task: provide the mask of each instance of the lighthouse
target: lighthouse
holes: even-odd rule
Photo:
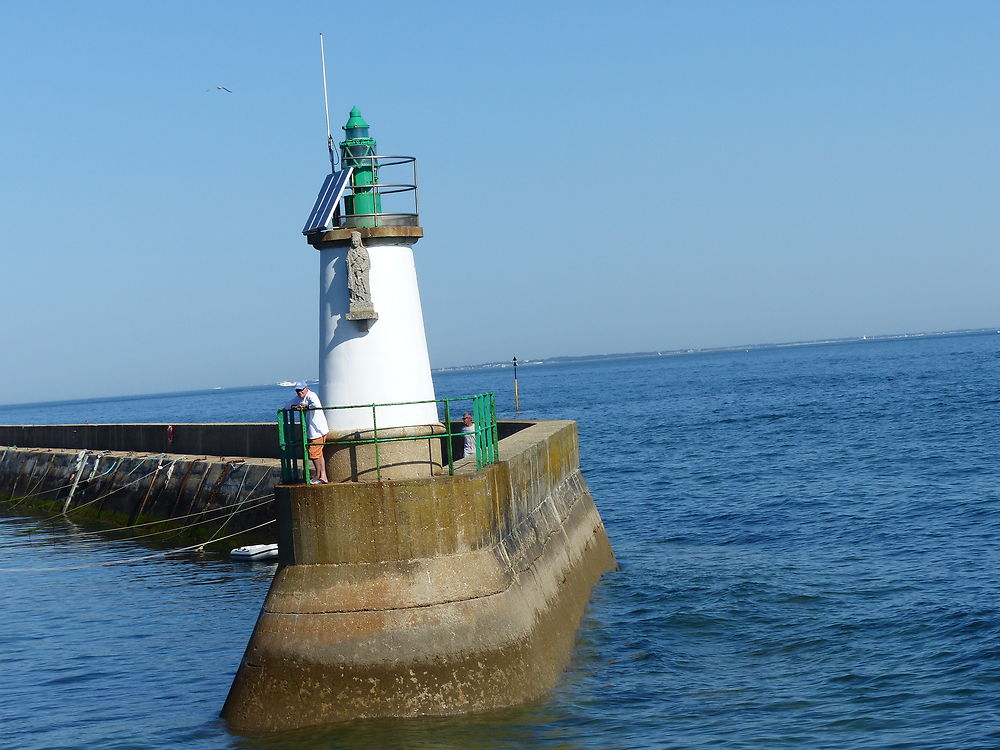
[[[282,480],[273,493],[280,562],[221,714],[235,731],[259,733],[354,720],[490,711],[540,699],[558,680],[571,655],[576,631],[596,579],[617,566],[604,526],[580,469],[576,423],[568,420],[497,420],[493,393],[434,400],[413,251],[423,232],[419,221],[414,158],[382,155],[361,112],[355,108],[348,118],[336,157],[302,233],[319,255],[320,386],[330,428],[324,452],[329,483],[311,485],[302,471],[304,442],[286,441],[279,420]],[[454,444],[465,439],[450,404],[472,401],[476,455],[454,456]],[[448,455],[447,471],[442,471],[441,451]]]
[[[367,481],[414,478],[441,472],[440,441],[412,439],[445,432],[439,420],[429,362],[413,248],[423,234],[417,211],[415,158],[380,155],[367,121],[356,106],[343,127],[345,138],[339,145],[340,169],[328,176],[304,231],[309,244],[319,252],[319,392],[328,410],[326,414],[331,431],[327,439],[326,457],[330,481]]]

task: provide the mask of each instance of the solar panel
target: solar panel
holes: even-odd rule
[[[349,182],[353,168],[347,169],[335,172],[327,176],[319,193],[311,213],[301,233],[308,235],[314,232],[330,228],[340,200]]]

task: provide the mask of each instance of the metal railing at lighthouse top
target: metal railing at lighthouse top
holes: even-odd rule
[[[473,396],[395,403],[323,407],[323,411],[346,409],[372,409],[372,438],[352,440],[327,440],[322,444],[343,447],[374,445],[376,480],[381,480],[382,459],[380,446],[390,442],[439,440],[443,442],[443,464],[447,466],[449,476],[454,474],[455,464],[462,456],[456,456],[455,439],[473,435],[476,450],[475,457],[477,471],[499,460],[495,394],[491,392]],[[311,465],[308,456],[309,441],[307,433],[307,420],[302,418],[309,410],[286,408],[278,410],[277,416],[282,482],[288,484],[311,482]],[[377,408],[391,406],[404,406],[429,403],[439,404],[439,414],[445,426],[445,432],[429,435],[398,437],[379,436],[379,428],[376,420]],[[453,420],[462,416],[464,410],[472,414],[474,425],[473,432],[452,431]],[[471,410],[465,407],[471,401]]]
[[[356,173],[367,168],[377,177],[372,184],[353,184],[349,185],[350,195],[345,196],[339,216],[339,228],[366,227],[419,226],[419,198],[418,193],[416,159],[408,156],[372,155],[368,156],[353,156],[350,160]],[[387,171],[392,175],[400,175],[396,181],[382,181]],[[362,211],[355,208],[363,204],[374,206],[378,210]]]

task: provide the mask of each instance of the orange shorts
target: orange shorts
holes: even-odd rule
[[[326,434],[309,440],[308,454],[310,459],[320,459],[323,455],[324,445],[326,438]]]

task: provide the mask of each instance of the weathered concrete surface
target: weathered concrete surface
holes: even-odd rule
[[[126,519],[129,526],[142,519],[169,520],[183,517],[183,524],[199,525],[210,535],[218,528],[217,537],[247,530],[274,519],[273,488],[280,479],[279,461],[269,459],[228,459],[217,456],[198,456],[106,451],[19,448],[0,446],[0,498],[17,502],[24,498],[52,503],[53,508],[71,514],[80,510],[93,519],[103,514]],[[257,533],[264,539],[275,536],[272,525]]]
[[[327,475],[330,482],[365,481],[382,481],[428,477],[440,474],[442,469],[442,440],[414,439],[443,434],[445,429],[443,424],[387,428],[376,431],[370,430],[341,431],[328,433],[324,455],[327,463]],[[354,444],[359,441],[376,439],[394,441],[365,444]]]
[[[237,731],[272,731],[357,718],[443,714],[487,710],[537,699],[554,685],[569,658],[576,629],[595,580],[616,565],[605,530],[580,471],[575,422],[541,422],[500,442],[501,463],[476,473],[474,461],[458,462],[456,475],[417,480],[318,486],[278,486],[277,501],[282,566],[274,580],[222,714]]]
[[[200,423],[175,425],[173,444],[167,442],[166,424],[0,425],[0,499],[28,497],[51,502],[56,508],[73,510],[85,505],[91,516],[111,512],[134,520],[139,518],[165,520],[204,510],[205,529],[215,522],[214,511],[236,502],[271,494],[280,477],[276,423]],[[272,504],[250,509],[243,508],[225,524],[224,534],[251,528],[275,518]],[[497,424],[501,439],[535,424],[525,420],[506,420]],[[261,541],[274,541],[273,525],[258,533]],[[451,438],[452,454],[461,455],[462,436]],[[424,443],[424,450],[437,457],[438,447]],[[455,423],[451,431],[457,432],[462,424]]]
[[[368,245],[376,245],[381,243],[402,244],[413,244],[423,236],[423,228],[419,226],[386,226],[382,227],[351,227],[326,231],[309,235],[307,240],[315,249],[323,249],[329,247],[346,246],[350,244],[351,233],[358,232]]]
[[[173,423],[173,441],[168,440],[167,424],[80,424],[58,425],[0,425],[0,445],[34,448],[73,448],[77,449],[181,454],[194,455],[200,454],[219,457],[280,458],[276,422],[264,423]]]
[[[280,458],[276,422],[259,423],[173,423],[173,442],[168,442],[167,423],[35,425],[0,425],[0,446],[16,446],[22,448],[55,448],[157,453],[162,452],[184,455],[202,455],[218,457],[265,458]],[[501,439],[529,426],[534,423],[526,420],[505,420],[498,423],[499,435]],[[462,437],[453,438],[453,449],[460,457],[462,450]],[[452,425],[452,432],[458,432],[462,426],[460,422]]]

